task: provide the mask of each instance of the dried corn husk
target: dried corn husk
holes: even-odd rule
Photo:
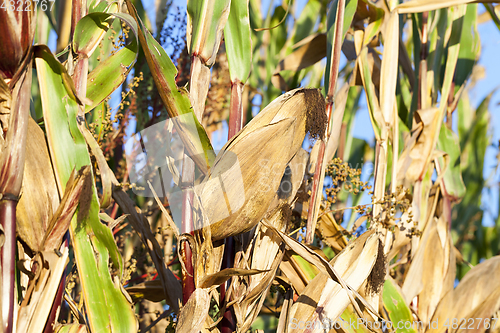
[[[298,299],[291,308],[289,317],[294,318],[299,321],[314,323],[314,328],[306,332],[322,332],[320,325],[325,317],[334,322],[349,304],[349,299],[347,295],[347,291],[323,273],[316,276],[306,287]],[[377,234],[372,231],[365,233],[348,246],[337,256],[330,262],[335,269],[342,277],[354,290],[358,290],[368,278],[372,270],[376,263],[379,252],[379,242]],[[304,330],[299,328],[296,329],[290,328],[288,332],[304,332]]]
[[[270,205],[279,188],[282,177],[288,164],[300,149],[306,133],[310,132],[313,137],[323,136],[326,123],[326,119],[324,99],[317,89],[296,89],[277,98],[262,111],[230,141],[226,144],[218,155],[211,171],[203,183],[196,188],[212,229],[212,238],[216,240],[246,232],[255,226],[266,213],[270,213],[276,209],[276,201]]]

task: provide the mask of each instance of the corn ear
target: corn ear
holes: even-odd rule
[[[267,212],[276,208],[269,206],[280,185],[281,179],[287,165],[299,150],[307,131],[317,137],[323,135],[326,121],[324,110],[324,100],[319,91],[312,89],[296,89],[279,97],[264,109],[231,140],[226,144],[218,155],[211,171],[204,183],[197,188],[203,206],[211,209],[205,209],[211,225],[212,238],[216,240],[239,234],[247,231],[254,227]],[[225,201],[225,197],[230,199],[227,206],[218,204]],[[221,192],[220,178],[225,189],[225,193]]]

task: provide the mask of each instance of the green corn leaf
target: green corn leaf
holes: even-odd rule
[[[215,155],[206,131],[199,122],[192,109],[187,90],[186,89],[177,87],[175,80],[177,74],[177,70],[170,58],[163,48],[142,25],[139,21],[135,9],[129,0],[126,1],[129,10],[139,26],[139,32],[138,36],[149,67],[163,104],[171,120],[175,118],[174,125],[177,129],[181,139],[190,156],[202,172],[206,173],[209,166],[210,167],[215,159]],[[196,129],[184,123],[182,115],[192,116]]]
[[[343,311],[339,320],[338,318],[333,326],[336,327],[342,327],[343,331],[350,333],[365,333],[372,332],[368,329],[367,329],[350,305]]]
[[[87,333],[87,330],[85,325],[81,324],[67,324],[69,325],[64,325],[56,327],[54,332],[57,333]]]
[[[94,12],[83,17],[77,25],[74,36],[74,48],[75,52],[91,56],[93,52],[111,26],[114,18],[118,18],[129,26],[135,38],[127,45],[109,57],[98,65],[89,75],[87,79],[87,97],[92,103],[86,106],[85,112],[88,112],[97,106],[123,83],[137,58],[138,52],[138,30],[137,25],[133,17],[127,14],[117,13]],[[111,4],[107,10],[112,10]]]
[[[110,12],[96,12],[88,14],[81,19],[76,26],[73,38],[73,49],[76,53],[81,54],[87,57],[91,56],[112,24],[115,18],[119,18],[129,26],[137,39],[137,25],[134,19],[129,14],[113,13],[114,7],[110,5],[106,10]]]
[[[319,273],[319,271],[315,266],[311,264],[300,256],[295,254],[291,256],[295,261],[297,265],[301,270],[305,277],[310,281]]]
[[[482,192],[486,182],[483,176],[484,162],[484,157],[490,141],[489,131],[491,119],[488,110],[489,105],[492,96],[494,92],[488,94],[475,111],[471,106],[467,92],[463,94],[458,105],[458,130],[460,142],[461,158],[461,167],[462,175],[466,188],[466,193],[459,205],[455,208],[457,212],[455,221],[456,225],[462,227],[457,230],[467,230],[463,227],[470,225],[475,222],[481,223],[481,218]],[[472,263],[471,258],[467,252],[473,250],[463,245],[463,251],[464,258],[469,258],[468,261]],[[459,276],[466,272],[462,271]]]
[[[437,145],[437,149],[447,153],[449,157],[446,169],[444,173],[444,181],[447,194],[456,200],[461,199],[465,194],[466,189],[462,178],[460,160],[460,147],[458,137],[453,131],[443,124],[439,136]],[[438,158],[441,169],[442,171],[445,165],[445,161],[443,157]]]
[[[87,82],[87,98],[92,101],[92,105],[86,105],[86,112],[90,111],[98,105],[122,84],[126,78],[137,58],[138,46],[137,42],[133,41],[128,45],[117,52],[99,64],[100,65],[88,75]]]
[[[233,0],[231,3],[231,7],[229,17],[225,28],[224,29],[224,36],[231,80],[233,83],[238,81],[245,83],[249,76],[252,64],[252,47],[251,32],[249,20],[249,5],[248,0]]]
[[[464,15],[462,31],[460,42],[460,49],[457,64],[457,68],[460,69],[456,71],[454,80],[455,82],[455,93],[464,85],[471,74],[474,66],[480,54],[481,46],[479,35],[477,28],[477,4],[468,4],[465,15]]]
[[[395,327],[398,323],[402,323],[403,325],[399,324],[399,327],[403,326],[403,328],[394,328],[397,333],[417,333],[413,328],[408,329],[404,328],[404,324],[409,322],[412,323],[414,321],[410,310],[406,304],[403,297],[395,286],[392,280],[389,279],[385,281],[383,291],[383,296],[382,296],[384,307],[389,315],[390,321]]]
[[[445,35],[445,34],[449,24],[452,22],[449,19],[449,14],[447,9],[442,9],[435,12],[435,16],[434,19],[437,20],[436,27],[430,31],[430,44],[428,60],[428,68],[432,69],[434,76],[434,80],[433,103],[437,102],[438,95],[437,93],[441,86],[442,77],[442,73],[444,69],[442,63],[445,44],[445,39],[441,37]]]
[[[295,24],[295,28],[292,34],[289,47],[288,46],[287,54],[291,53],[293,49],[292,46],[314,33],[315,24],[318,18],[318,14],[321,10],[321,2],[317,0],[311,0],[313,1],[308,1],[301,13]]]
[[[97,47],[108,30],[111,26],[114,20],[113,16],[109,14],[100,12],[94,12],[85,16],[77,23],[73,37],[73,50],[78,54],[90,57]],[[115,7],[109,7],[110,10]]]
[[[188,0],[187,5],[188,18],[187,27],[187,40],[188,50],[191,55],[198,56],[206,66],[211,67],[215,61],[216,56],[222,37],[223,30],[229,15],[230,7],[230,0]]]
[[[371,41],[373,37],[374,37],[379,33],[382,26],[383,21],[384,17],[384,11],[370,2],[365,0],[362,0],[371,12],[375,13],[374,17],[365,29],[365,33],[363,45],[367,45],[367,43]]]
[[[447,49],[447,58],[444,75],[443,83],[441,91],[441,100],[447,101],[449,94],[453,94],[451,88],[458,60],[460,48],[460,41],[462,33],[463,22],[466,10],[466,6],[463,5],[456,8],[450,8],[451,13],[452,11],[453,22],[449,28],[451,29],[450,36],[446,49]],[[436,117],[437,121],[442,122],[447,105],[447,102],[440,102],[439,108],[440,116]],[[439,134],[439,130],[438,133],[433,133],[433,147],[435,147]],[[435,128],[441,128],[436,123]]]
[[[82,286],[82,291],[90,327],[93,332],[136,332],[137,324],[134,312],[123,291],[119,279],[123,272],[123,262],[110,229],[99,221],[99,204],[93,178],[83,191],[77,213],[72,220],[70,228],[70,233],[75,251],[75,258]],[[68,76],[64,67],[57,60],[46,46],[36,46],[35,51],[35,60],[46,129],[50,152],[60,193],[64,193],[66,184],[72,171],[91,164],[86,142],[78,127],[77,118],[79,106],[68,84],[64,78]],[[112,277],[109,270],[110,259],[119,273],[118,277]]]
[[[105,1],[93,0],[88,2],[91,2],[89,3],[88,4],[88,13],[101,12],[106,12],[106,8],[108,7],[108,3]],[[113,11],[116,12],[116,10]],[[116,2],[115,5],[117,4]]]

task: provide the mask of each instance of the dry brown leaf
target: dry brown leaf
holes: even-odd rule
[[[51,306],[57,293],[62,275],[66,267],[68,261],[69,251],[64,245],[61,249],[61,257],[53,251],[43,252],[39,255],[44,265],[40,267],[41,271],[36,280],[31,280],[28,289],[33,288],[30,296],[26,295],[30,299],[28,304],[25,299],[19,310],[17,321],[17,332],[35,333],[39,332],[41,327],[45,327],[46,322],[51,310]]]
[[[447,228],[447,223],[442,219],[434,218],[432,222],[426,227],[421,241],[408,271],[402,290],[408,305],[414,297],[418,295],[418,316],[424,322],[428,322],[432,317],[439,302],[446,293],[453,289],[455,274],[455,258],[452,249],[452,243],[451,236]]]
[[[173,231],[177,239],[178,239],[180,234],[179,230],[176,225],[169,213],[168,213],[163,205],[163,204],[158,197],[156,192],[155,192],[154,188],[148,180],[148,184],[152,192],[156,202],[161,211],[162,212],[170,227]]]
[[[457,330],[451,330],[451,332],[461,332],[482,333],[486,331],[489,325],[490,332],[497,328],[498,330],[498,315],[495,314],[495,308],[498,314],[500,306],[500,289],[497,288],[494,292],[487,296],[483,303],[476,307],[476,308],[473,312],[468,314],[467,317],[460,317],[460,323]],[[471,318],[473,318],[476,324],[471,325]],[[467,319],[465,327],[463,324],[464,320],[462,318]],[[482,318],[482,326],[480,321]],[[492,320],[488,320],[491,318],[492,316]]]
[[[259,283],[246,293],[242,299],[239,307],[235,306],[235,312],[241,331],[244,332],[248,330],[259,314],[270,288],[275,275],[283,256],[282,247],[271,263],[269,271],[260,279]]]
[[[276,333],[283,333],[287,332],[287,326],[289,325],[290,321],[289,315],[290,313],[291,307],[293,303],[293,290],[292,288],[288,288],[287,292],[286,292],[284,301],[282,307],[277,328]]]
[[[59,202],[59,195],[49,155],[44,133],[30,116],[28,124],[28,129],[26,147],[27,152],[26,157],[22,194],[16,209],[16,230],[19,237],[34,251],[40,251],[42,246],[42,241],[53,214],[57,209]]]
[[[201,330],[201,333],[220,333],[220,331],[217,327],[216,324],[210,316],[207,316],[206,319],[205,323]]]
[[[406,251],[401,253],[402,248],[410,243],[411,239],[411,234],[410,230],[415,226],[413,221],[409,217],[409,212],[405,212],[401,217],[401,222],[396,225],[394,230],[392,234],[393,235],[393,239],[388,252],[387,253],[387,260],[390,262],[393,258],[399,254],[401,257],[405,258]]]
[[[275,232],[285,243],[292,250],[310,263],[317,267],[320,271],[334,281],[342,286],[354,307],[355,307],[357,313],[361,315],[361,311],[355,299],[355,297],[373,314],[377,313],[359,294],[357,291],[347,284],[345,282],[336,271],[331,264],[330,264],[321,256],[303,244],[276,229],[265,222],[262,223]],[[364,234],[372,234],[372,232]]]
[[[216,273],[206,276],[202,279],[200,284],[200,288],[209,288],[218,286],[222,284],[232,277],[235,276],[241,276],[239,277],[254,275],[266,272],[268,270],[249,269],[231,268],[227,268]]]
[[[344,115],[345,108],[350,87],[350,83],[345,83],[340,89],[337,94],[335,98],[335,110],[333,111],[331,123],[333,124],[331,130],[330,136],[326,145],[324,158],[326,163],[332,160],[336,152],[338,147],[341,134],[342,122]]]
[[[233,285],[234,290],[242,294],[241,300],[234,307],[238,327],[243,332],[249,329],[251,325],[259,314],[268,293],[277,270],[283,258],[283,244],[281,239],[273,232],[261,224],[256,228],[255,235],[246,252],[252,256],[247,260],[251,269],[266,270],[264,273],[251,276],[246,280],[238,279]],[[269,222],[275,227],[281,230],[285,230],[290,216],[290,208],[287,203],[282,201],[279,209],[269,218]],[[305,156],[302,157],[303,166],[294,168],[295,170],[300,168],[302,177],[305,167]],[[297,161],[296,162],[300,161],[300,157]],[[292,163],[289,164],[293,167]]]
[[[208,93],[210,81],[210,68],[204,65],[199,58],[195,56],[193,59],[191,70],[190,89],[189,98],[195,114],[197,118],[201,123],[203,115],[205,108],[205,103]]]
[[[435,127],[442,125],[436,120],[440,115],[437,108],[430,108],[416,111],[416,119],[423,125],[421,132],[413,134],[415,135],[419,134],[415,144],[408,153],[408,158],[412,159],[406,172],[406,177],[411,183],[422,179],[423,175],[426,170],[427,165],[427,161],[434,147],[433,143],[434,133],[440,129]]]
[[[303,276],[299,273],[300,271],[296,269],[291,261],[291,257],[285,257],[281,263],[279,267],[283,274],[285,274],[294,290],[297,294],[301,294],[309,282],[307,278]]]
[[[6,82],[2,79],[0,79],[0,125],[2,129],[2,135],[0,135],[0,141],[1,147],[3,147],[4,137],[3,133],[8,129],[10,116],[10,112],[12,100],[12,95],[10,90]]]
[[[442,0],[438,1],[432,0],[414,0],[403,3],[396,7],[394,11],[396,11],[400,14],[417,13],[436,10],[438,9],[472,3],[477,2],[474,0]],[[483,0],[480,2],[487,3],[492,3],[498,1],[490,0]]]
[[[381,66],[380,91],[380,108],[383,115],[384,125],[392,127],[394,122],[393,112],[396,99],[396,87],[398,71],[399,45],[399,15],[396,13],[392,13],[389,18],[384,35],[385,42]]]
[[[191,295],[187,303],[183,307],[179,315],[177,324],[176,333],[188,333],[199,332],[202,328],[208,315],[208,311],[210,306],[210,297],[207,289],[197,288]]]
[[[339,284],[335,282],[323,273],[316,276],[306,288],[292,307],[289,317],[299,321],[309,322],[315,324],[312,329],[307,330],[307,332],[322,332],[321,325],[327,317],[331,321],[335,321],[349,304],[350,301],[345,289]],[[378,235],[372,231],[364,234],[355,241],[349,245],[338,255],[331,262],[332,265],[353,289],[357,290],[369,276],[377,259],[379,246]],[[304,329],[299,328],[289,330],[289,332],[304,332]]]
[[[348,242],[346,237],[343,233],[345,229],[339,225],[338,225],[333,216],[332,213],[326,213],[320,217],[318,229],[322,237],[321,236],[322,241],[327,243],[330,246],[337,252],[339,252],[344,249]]]
[[[165,300],[165,296],[163,292],[162,282],[158,279],[155,280],[142,282],[142,283],[129,287],[125,288],[126,290],[133,300],[135,302],[139,300],[144,299],[154,302],[160,302]]]
[[[52,217],[45,234],[41,245],[44,251],[49,251],[58,249],[61,244],[62,240],[70,225],[73,216],[78,206],[82,209],[86,209],[80,204],[86,200],[80,200],[82,195],[85,191],[84,189],[89,187],[89,184],[92,180],[90,166],[87,165],[82,167],[77,174],[74,169],[67,183],[65,191],[59,207]]]
[[[99,170],[103,189],[103,193],[100,202],[100,206],[104,209],[110,206],[111,202],[112,192],[112,184],[113,180],[116,180],[114,175],[112,171],[109,167],[107,163],[106,159],[99,145],[93,136],[83,122],[78,122],[78,126],[85,139],[91,150],[96,160]]]
[[[484,332],[486,327],[481,325],[477,331],[477,325],[483,322],[484,318],[490,318],[500,306],[500,279],[491,278],[500,275],[500,256],[495,256],[479,264],[470,270],[462,279],[456,288],[452,290],[443,297],[431,321],[438,321],[440,325],[437,329],[432,327],[426,332],[433,333],[443,333],[448,328],[443,326],[448,318],[451,326],[452,318],[475,318],[476,328],[477,332]],[[483,318],[480,323],[480,318]],[[455,330],[449,331],[454,332]]]

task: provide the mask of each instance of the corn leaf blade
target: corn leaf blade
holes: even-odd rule
[[[190,0],[187,4],[188,19],[187,26],[187,40],[188,50],[191,55],[199,57],[206,66],[211,67],[215,61],[215,59],[222,37],[223,30],[228,18],[231,4],[231,0]]]
[[[249,18],[249,7],[248,0],[232,0],[230,7],[230,12],[228,20],[224,30],[224,36],[227,56],[228,58],[229,70],[232,82],[241,81],[239,82],[245,83],[250,74],[252,61],[252,49],[251,32]]]
[[[180,137],[191,157],[202,172],[206,173],[207,169],[211,166],[215,158],[215,154],[207,134],[205,130],[198,120],[193,111],[187,91],[183,88],[177,87],[175,80],[177,74],[177,70],[170,58],[163,48],[143,26],[140,22],[135,9],[131,2],[128,0],[126,1],[129,11],[136,21],[139,28],[138,36],[148,64],[153,76],[154,81],[160,95],[162,102],[165,107],[170,118],[174,120],[174,124],[179,132]],[[196,127],[195,129],[183,123],[181,115],[191,115]]]
[[[122,274],[123,266],[122,259],[109,228],[102,224],[99,219],[99,206],[96,190],[92,181],[83,192],[77,215],[73,217],[70,228],[70,232],[75,250],[75,256],[82,285],[84,299],[91,329],[100,332],[135,332],[137,324],[134,313],[120,287],[120,282],[111,276],[109,269],[109,258]],[[92,164],[90,158],[85,140],[78,128],[77,121],[78,104],[67,87],[63,80],[64,67],[59,63],[45,46],[38,46],[35,51],[36,63],[45,122],[47,128],[49,147],[60,193],[64,192],[65,186],[73,169]]]

